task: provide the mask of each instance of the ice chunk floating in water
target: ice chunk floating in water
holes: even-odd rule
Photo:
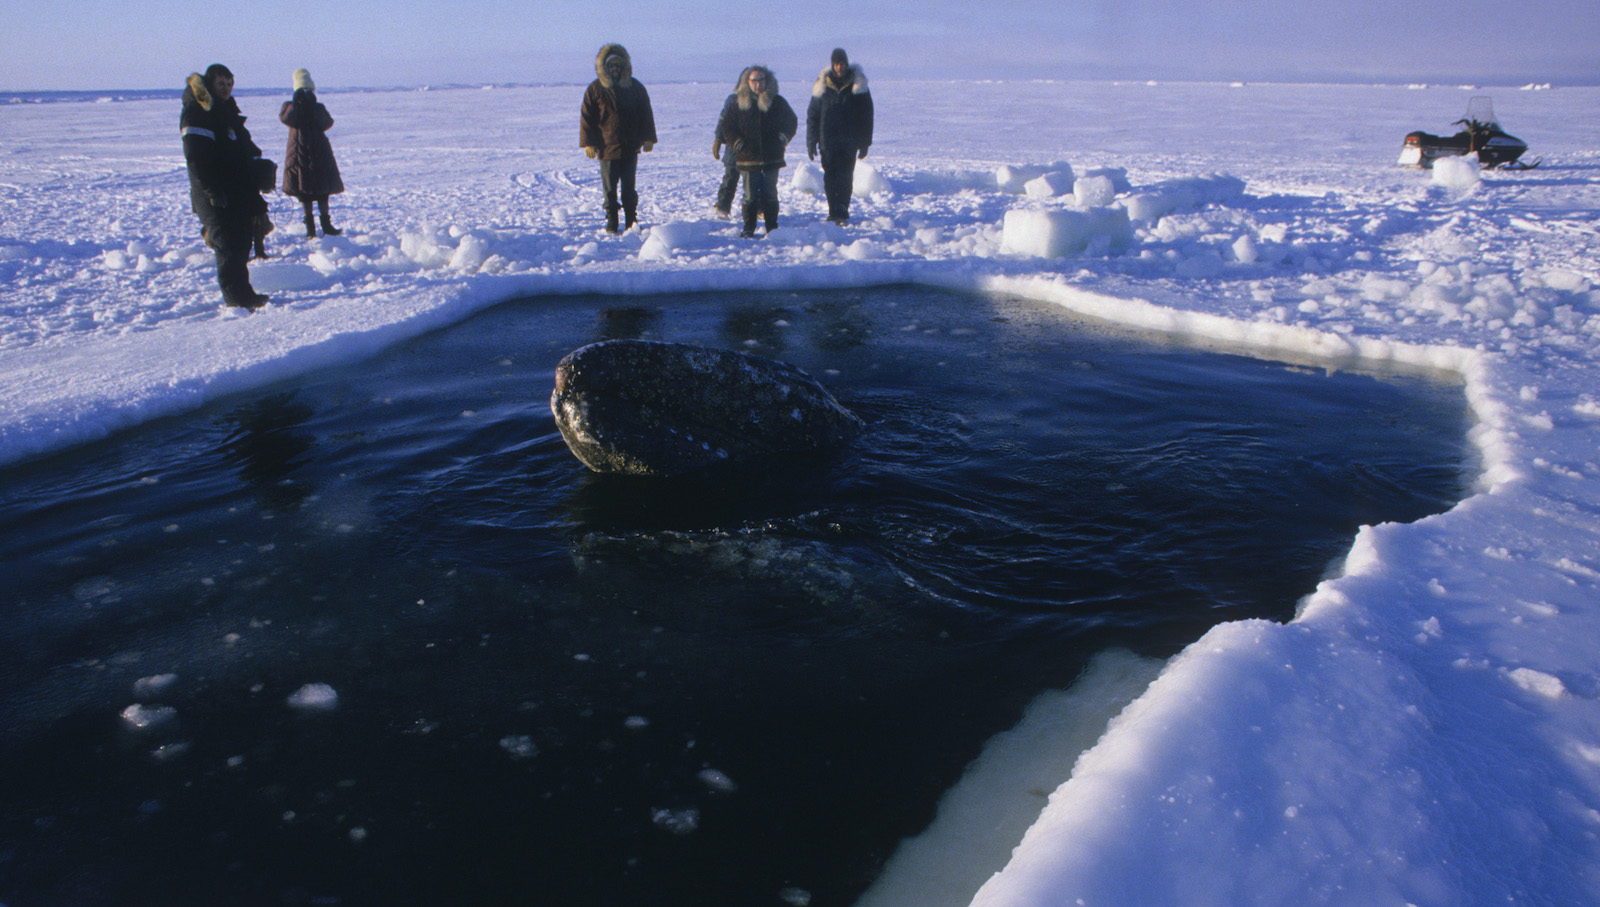
[[[338,695],[332,686],[324,683],[310,683],[299,688],[288,697],[288,704],[295,709],[305,711],[331,711],[338,707]]]

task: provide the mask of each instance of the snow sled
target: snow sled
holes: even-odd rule
[[[1493,114],[1492,100],[1487,97],[1475,97],[1470,100],[1466,116],[1453,124],[1464,128],[1452,136],[1440,136],[1421,131],[1410,132],[1405,138],[1398,162],[1402,166],[1431,169],[1435,160],[1441,157],[1476,154],[1484,169],[1532,169],[1542,161],[1529,163],[1519,160],[1529,147],[1525,142],[1504,132]]]

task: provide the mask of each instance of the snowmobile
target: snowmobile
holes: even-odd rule
[[[1493,114],[1492,100],[1487,97],[1475,97],[1470,100],[1466,116],[1453,124],[1464,128],[1452,136],[1440,136],[1421,131],[1410,132],[1405,138],[1398,163],[1403,166],[1431,169],[1436,158],[1477,154],[1481,165],[1486,169],[1531,169],[1539,165],[1542,159],[1531,163],[1519,160],[1529,147],[1525,142],[1504,132]]]

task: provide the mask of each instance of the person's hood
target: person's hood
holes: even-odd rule
[[[631,58],[626,50],[620,43],[608,43],[601,48],[597,54],[595,62],[595,68],[598,80],[605,88],[625,88],[629,86],[633,79],[632,71]],[[619,57],[622,65],[622,72],[621,77],[614,85],[610,76],[605,70],[605,62],[613,56]]]
[[[205,84],[203,76],[197,72],[191,72],[187,78],[186,85],[183,95],[183,105],[196,104],[206,111],[211,111],[213,104],[213,99]]]
[[[868,81],[860,64],[850,64],[846,72],[846,83],[850,85],[854,94],[859,95],[869,94]],[[822,70],[813,86],[812,93],[813,97],[820,97],[825,93],[830,83],[832,69],[831,64]]]
[[[753,64],[744,71],[741,82],[737,90],[738,106],[743,110],[748,110],[754,104],[758,104],[760,109],[764,112],[770,109],[774,98],[780,94],[777,79],[767,67]],[[766,87],[758,99],[748,85],[748,76],[758,71],[764,75]]]

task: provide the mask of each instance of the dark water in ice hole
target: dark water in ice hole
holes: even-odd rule
[[[985,738],[1011,725],[1036,692],[1068,686],[1093,653],[1111,646],[1166,657],[1221,619],[1287,618],[1363,523],[1414,520],[1464,495],[1466,416],[1458,388],[1414,378],[1333,373],[1137,340],[1028,301],[897,287],[857,291],[519,300],[352,366],[328,370],[1,473],[0,731],[0,901],[10,904],[528,904],[777,905],[800,889],[817,905],[849,905],[903,837],[917,833]],[[583,342],[626,336],[693,342],[783,357],[816,374],[871,424],[856,449],[809,472],[696,486],[590,476],[564,448],[547,407],[555,362]],[[338,691],[334,712],[293,711],[285,698],[310,681]],[[118,716],[134,702],[175,708],[172,722],[139,732]],[[176,674],[162,692],[135,692],[138,679]]]

